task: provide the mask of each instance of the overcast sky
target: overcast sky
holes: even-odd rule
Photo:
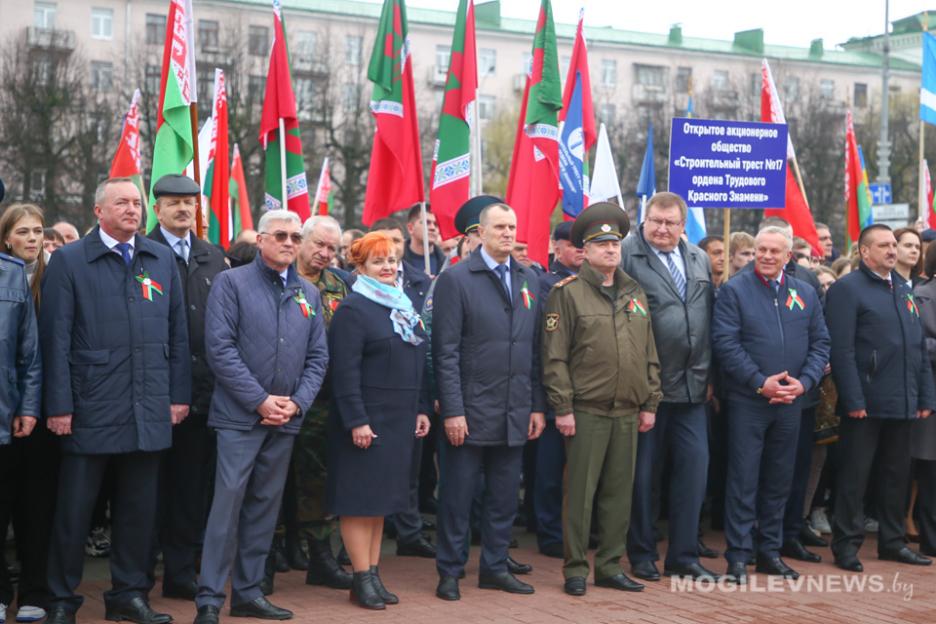
[[[697,36],[730,40],[734,32],[754,28],[764,28],[766,43],[808,46],[812,39],[823,38],[827,49],[854,36],[862,36],[882,33],[885,20],[885,0],[789,0],[764,2],[756,0],[659,0],[649,3],[639,3],[632,0],[551,0],[555,18],[559,22],[576,23],[579,8],[584,6],[586,23],[593,26],[607,26],[647,32],[666,33],[674,23],[682,23],[684,36]],[[936,25],[936,0],[890,0],[890,21],[926,10],[934,10],[933,20]],[[535,20],[541,0],[501,0],[502,15]],[[407,6],[455,10],[459,0],[407,0]]]

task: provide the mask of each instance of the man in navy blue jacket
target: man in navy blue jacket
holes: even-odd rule
[[[742,584],[747,582],[745,567],[752,554],[755,519],[757,524],[757,572],[797,579],[799,575],[781,560],[783,510],[790,491],[800,421],[801,397],[820,382],[828,359],[830,342],[817,293],[808,284],[783,273],[792,251],[792,239],[784,229],[771,226],[760,230],[755,241],[755,271],[741,272],[721,287],[713,312],[713,350],[728,381],[726,390],[729,436],[725,520],[727,579]]]
[[[877,455],[878,478],[883,484],[877,504],[879,525],[878,554],[880,559],[918,565],[929,565],[931,560],[909,549],[905,540],[904,520],[907,489],[910,478],[910,435],[912,421],[929,416],[936,403],[930,364],[918,308],[910,288],[894,271],[897,244],[891,229],[882,223],[864,228],[859,239],[860,267],[834,284],[827,293],[827,309],[832,342],[831,363],[839,399],[838,410],[841,415],[839,451],[840,467],[836,491],[832,547],[838,567],[861,573],[863,567],[857,556],[864,537],[863,501],[872,465]]]

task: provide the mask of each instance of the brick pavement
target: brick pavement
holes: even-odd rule
[[[520,548],[511,552],[516,559],[533,564],[535,572],[524,578],[537,588],[534,596],[516,596],[476,588],[478,548],[472,548],[466,579],[461,582],[462,600],[454,604],[442,601],[433,596],[437,578],[432,560],[392,556],[393,542],[385,542],[385,557],[380,570],[387,586],[401,597],[401,604],[380,612],[369,612],[349,604],[347,592],[306,586],[302,572],[277,575],[273,602],[296,612],[295,622],[302,624],[392,623],[408,624],[491,623],[526,624],[595,623],[668,624],[936,624],[936,567],[920,568],[876,560],[874,538],[868,540],[861,554],[865,567],[866,591],[845,591],[842,584],[845,577],[860,580],[862,575],[843,574],[828,561],[832,557],[829,549],[816,549],[825,559],[820,565],[789,561],[804,577],[804,582],[831,582],[839,585],[793,591],[767,592],[767,576],[752,574],[753,591],[728,593],[716,590],[672,591],[670,579],[650,584],[642,594],[622,593],[589,585],[586,597],[572,598],[562,593],[561,561],[538,555],[532,535],[522,534]],[[103,621],[103,605],[101,594],[108,584],[102,577],[102,566],[98,562],[87,576],[98,576],[81,587],[87,598],[78,622]],[[152,604],[158,610],[171,613],[178,623],[188,624],[194,616],[193,604],[154,597]],[[705,542],[721,550],[724,545],[720,533],[711,533]],[[703,561],[717,572],[725,571],[723,559]],[[221,619],[230,624],[239,620],[227,617],[225,608]]]

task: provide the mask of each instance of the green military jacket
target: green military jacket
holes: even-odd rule
[[[545,308],[543,346],[543,379],[548,399],[556,414],[563,415],[579,410],[601,415],[618,416],[633,414],[635,410],[655,412],[662,396],[659,374],[660,368],[650,321],[650,314],[645,293],[635,281],[620,269],[616,270],[614,280],[616,297],[614,301],[601,287],[604,278],[585,261],[577,275],[565,279],[556,284],[550,294]]]

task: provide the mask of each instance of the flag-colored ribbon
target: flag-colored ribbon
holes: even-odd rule
[[[528,310],[532,307],[536,300],[534,295],[529,291],[528,284],[525,280],[521,289],[521,295],[524,307]]]
[[[906,304],[908,311],[912,316],[919,317],[919,310],[914,298],[913,294],[908,293],[906,296]]]
[[[799,307],[800,310],[805,310],[805,304],[801,297],[800,297],[795,289],[789,289],[788,297],[785,304],[788,309],[792,311],[795,307]]]
[[[304,292],[300,290],[298,294],[292,299],[298,304],[303,315],[307,319],[315,316],[315,310],[309,303],[305,297]]]
[[[648,316],[646,310],[637,298],[632,298],[627,305],[626,310],[628,314],[637,313],[644,317]]]
[[[141,285],[142,297],[148,301],[153,301],[153,292],[163,296],[163,292],[161,284],[151,278],[148,273],[145,271],[134,277]]]

